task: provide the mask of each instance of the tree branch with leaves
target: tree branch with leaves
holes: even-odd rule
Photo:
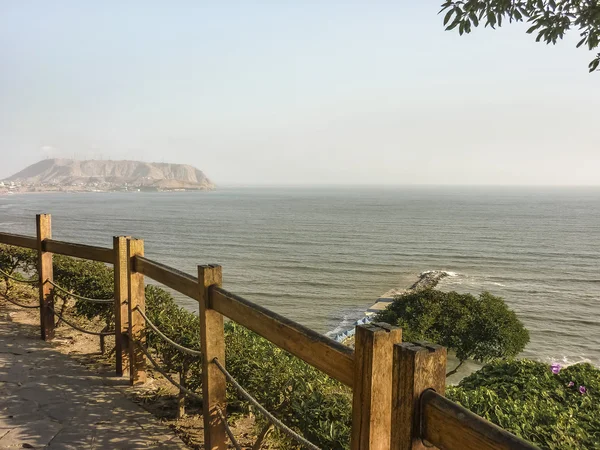
[[[447,30],[458,29],[459,34],[470,33],[473,27],[484,26],[493,28],[502,26],[505,22],[525,22],[531,24],[526,33],[536,35],[536,41],[554,44],[572,29],[578,29],[580,37],[577,47],[585,46],[591,51],[597,49],[600,43],[600,1],[595,0],[448,0],[442,4],[440,13],[445,13],[443,22]],[[600,63],[600,52],[588,65],[590,73],[599,69]]]

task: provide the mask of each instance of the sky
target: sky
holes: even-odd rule
[[[104,1],[100,2],[5,0],[0,3],[0,179],[44,158],[123,159],[191,164],[204,171],[216,184],[401,184],[600,185],[600,73],[589,74],[586,66],[595,54],[582,48],[576,50],[577,31],[555,46],[535,42],[520,23],[495,30],[481,28],[466,36],[444,31],[438,1],[220,1]]]

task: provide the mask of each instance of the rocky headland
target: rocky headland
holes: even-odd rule
[[[46,159],[32,165],[0,182],[0,193],[45,192],[99,192],[122,191],[169,191],[210,190],[214,189],[214,185],[201,170],[189,165],[162,163],[151,163],[134,161]]]

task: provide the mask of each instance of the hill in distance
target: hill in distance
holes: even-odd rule
[[[213,190],[214,186],[204,173],[190,165],[133,161],[90,160],[52,159],[46,159],[32,165],[4,180],[4,184],[9,188],[21,191],[61,191],[96,190],[101,191],[124,190]]]

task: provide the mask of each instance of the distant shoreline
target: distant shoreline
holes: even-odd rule
[[[144,189],[136,190],[58,190],[43,190],[37,191],[33,190],[17,191],[0,191],[0,197],[9,197],[15,195],[47,194],[87,194],[120,193],[127,194],[150,193],[172,193],[209,192],[217,189],[213,188],[211,189],[195,189],[149,190]]]

